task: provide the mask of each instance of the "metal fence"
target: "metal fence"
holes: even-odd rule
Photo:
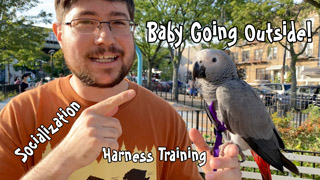
[[[185,88],[179,88],[178,102],[173,99],[172,90],[161,86],[161,84],[154,84],[148,89],[164,99],[178,104],[185,105],[190,108],[176,108],[181,117],[185,120],[188,130],[191,128],[195,128],[199,130],[205,138],[207,143],[212,145],[214,142],[214,136],[213,125],[209,119],[204,109],[204,101],[202,97],[197,94],[197,95],[192,96],[186,93],[187,92]],[[308,114],[303,111],[311,104],[318,105],[316,101],[312,101],[307,97],[300,96],[295,100],[296,104],[294,109],[290,109],[288,103],[291,100],[284,99],[289,97],[279,97],[273,96],[275,97],[269,97],[270,99],[274,98],[279,100],[281,98],[282,102],[276,101],[268,101],[268,97],[264,97],[263,101],[265,104],[266,108],[270,114],[276,113],[277,116],[282,117],[286,115],[290,111],[292,114],[292,122],[295,126],[299,126],[308,118]],[[320,152],[313,152],[303,151],[284,149],[283,151],[288,153],[292,153],[300,155],[307,155],[316,157],[320,157]],[[320,163],[309,162],[305,162],[299,161],[299,166],[306,167],[320,167]],[[320,179],[320,176],[314,175],[300,174],[300,178],[304,178]],[[272,174],[281,174],[281,172],[277,171]]]
[[[13,85],[1,85],[0,92],[0,94],[4,96],[4,98],[7,98],[8,97],[10,93],[15,93],[13,92],[18,93],[20,92],[20,88],[19,84],[15,84]]]
[[[286,116],[288,112],[292,113],[293,119],[292,117],[292,122],[296,128],[299,126],[308,118],[308,114],[303,110],[307,109],[311,105],[320,106],[320,97],[314,96],[308,96],[298,95],[294,101],[295,105],[291,108],[290,101],[290,96],[286,95],[269,94],[261,97],[270,115],[276,113],[280,117]],[[180,104],[204,110],[204,101],[200,94],[198,93],[194,95],[190,95],[185,87],[178,87],[179,96],[178,94],[178,100],[174,100],[173,94],[171,88],[165,87],[160,83],[152,83],[151,88],[147,88],[164,99],[168,101],[174,102]]]

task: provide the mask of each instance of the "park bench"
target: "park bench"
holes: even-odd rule
[[[297,166],[301,174],[301,177],[293,177],[292,173],[290,172],[285,168],[284,167],[285,174],[282,174],[279,170],[276,174],[277,169],[276,169],[271,166],[270,168],[272,172],[272,179],[275,180],[305,180],[316,179],[316,180],[320,179],[320,156],[301,155],[292,153],[282,153],[290,160],[295,161],[300,163],[301,164],[305,164],[307,163],[312,164],[312,167],[301,166]],[[241,163],[241,167],[242,177],[244,179],[262,179],[262,178],[257,165],[253,158],[248,158],[252,156],[250,150],[246,150],[248,151],[244,151],[244,153],[247,157],[245,162]],[[255,172],[251,172],[245,169],[246,168],[251,168],[251,171],[254,167],[255,168]],[[198,172],[203,173],[203,171],[200,167]],[[310,178],[306,178],[305,175],[310,175]],[[194,149],[194,144],[193,147]],[[248,160],[251,159],[253,160]]]
[[[297,167],[302,175],[303,176],[301,177],[293,177],[291,172],[290,172],[285,168],[284,167],[285,175],[283,175],[280,171],[278,175],[274,174],[272,174],[272,179],[275,180],[279,179],[280,180],[285,180],[283,179],[290,180],[304,180],[315,179],[314,177],[318,177],[316,179],[320,179],[320,157],[318,156],[305,155],[301,155],[293,153],[283,153],[289,160],[298,162],[301,164],[305,164],[307,163],[312,164],[312,167],[301,166],[301,165],[297,166]],[[242,174],[243,178],[254,179],[261,179],[261,177],[260,172],[254,172],[242,171]],[[258,167],[254,160],[250,161],[250,160],[246,160],[245,162],[241,163],[241,167],[245,167],[256,168],[258,171]],[[251,156],[252,158],[251,152],[248,150],[243,153],[247,156],[247,159]],[[307,174],[312,176],[309,178],[305,178],[303,175]],[[270,169],[272,170],[276,170],[275,168],[271,167]]]

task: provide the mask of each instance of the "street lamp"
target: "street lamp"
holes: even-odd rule
[[[56,51],[52,49],[48,52],[51,56],[51,71],[50,80],[53,80],[53,56],[55,52]]]

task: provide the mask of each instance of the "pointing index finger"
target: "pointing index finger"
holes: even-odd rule
[[[203,151],[208,151],[210,150],[208,145],[207,144],[204,140],[202,136],[199,131],[193,128],[191,130],[190,128],[189,135],[191,140],[194,144],[195,145],[198,152]]]
[[[134,90],[130,89],[130,90],[125,91],[118,94],[102,101],[88,108],[91,110],[92,110],[97,113],[100,114],[104,115],[113,110],[120,105],[129,101],[135,97],[136,93]]]

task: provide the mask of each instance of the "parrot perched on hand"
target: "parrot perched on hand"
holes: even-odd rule
[[[244,161],[245,157],[242,151],[250,149],[257,164],[264,180],[271,179],[270,165],[283,172],[283,166],[295,174],[299,174],[298,168],[279,151],[284,148],[284,144],[263,103],[252,87],[238,77],[236,66],[229,56],[224,52],[220,50],[205,49],[198,52],[195,56],[196,61],[193,66],[193,79],[195,79],[202,95],[206,103],[206,110],[210,119],[216,125],[215,129],[221,133],[225,143],[232,143],[237,144],[240,149],[240,155]],[[222,149],[219,154],[222,155],[223,151]],[[209,112],[209,106],[211,108]]]

